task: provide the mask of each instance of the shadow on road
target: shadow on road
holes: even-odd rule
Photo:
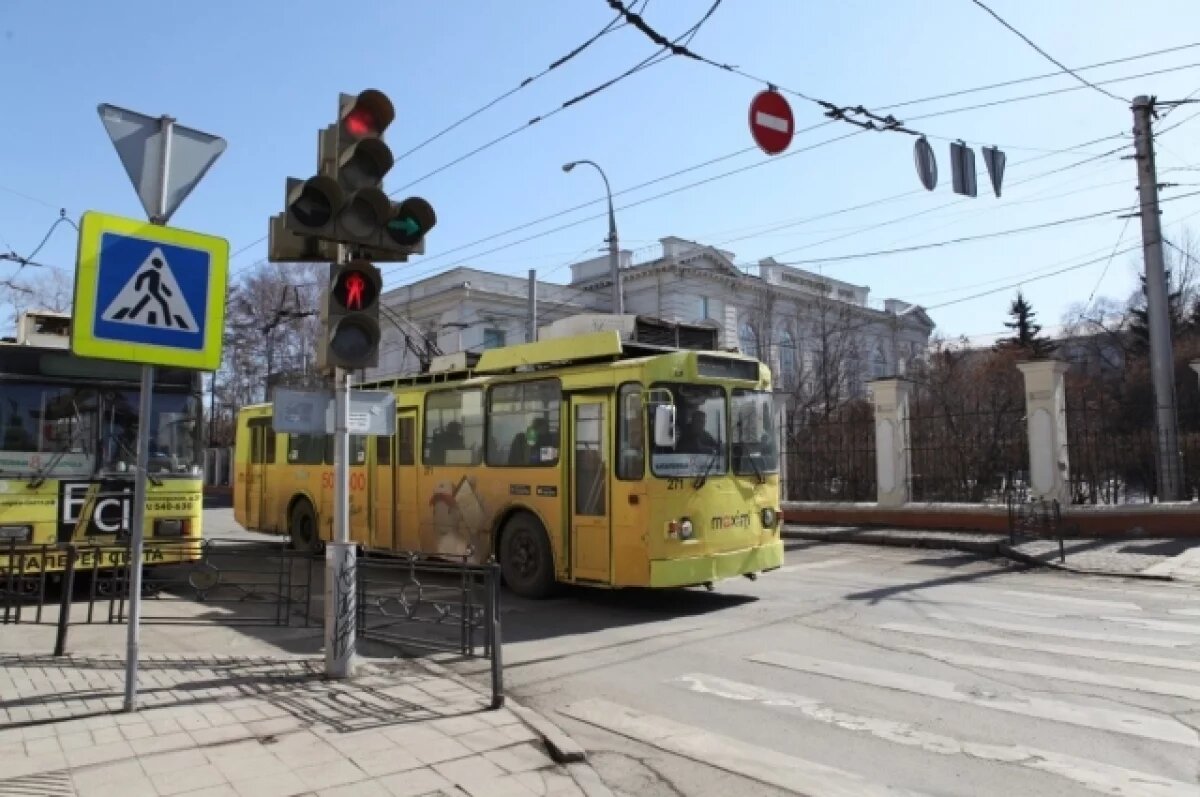
[[[972,565],[987,564],[987,568],[920,581],[903,583],[847,594],[846,599],[856,601],[864,601],[874,605],[897,596],[922,590],[951,585],[985,581],[995,576],[1028,570],[1030,566],[1003,560],[994,560],[971,554],[946,557],[931,557],[910,563],[916,565],[932,565],[948,568],[954,568]]]

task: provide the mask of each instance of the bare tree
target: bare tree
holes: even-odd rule
[[[320,382],[315,370],[315,352],[320,328],[319,303],[326,267],[322,264],[274,264],[262,263],[228,290],[223,362],[211,388],[214,399],[213,439],[217,444],[228,444],[232,438],[232,418],[240,407],[270,399],[272,387],[280,385],[301,386]]]
[[[18,270],[15,274],[0,280],[0,302],[7,306],[9,313],[9,323],[15,323],[22,312],[33,310],[47,310],[55,312],[70,312],[73,300],[73,279],[71,274],[64,269],[51,266],[30,266]]]

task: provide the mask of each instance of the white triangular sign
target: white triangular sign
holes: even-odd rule
[[[200,331],[197,322],[161,249],[156,246],[101,315],[102,320],[194,333]]]
[[[102,103],[97,107],[101,118],[149,218],[165,223],[192,191],[226,147],[225,139],[174,123],[170,124],[171,130],[165,204],[160,215],[158,208],[163,196],[162,180],[163,119]]]

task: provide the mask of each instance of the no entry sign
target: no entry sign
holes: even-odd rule
[[[781,94],[773,90],[764,90],[754,97],[749,107],[749,126],[755,143],[768,155],[775,155],[785,151],[792,141],[794,130],[794,118],[789,104]]]

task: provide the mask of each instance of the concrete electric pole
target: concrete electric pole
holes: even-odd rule
[[[1145,287],[1147,298],[1147,314],[1150,339],[1150,362],[1155,404],[1157,477],[1158,497],[1160,501],[1171,501],[1180,499],[1181,469],[1175,393],[1169,302],[1164,262],[1152,126],[1153,102],[1149,97],[1142,95],[1133,99],[1135,151],[1138,172],[1139,212],[1141,221],[1145,268]]]

